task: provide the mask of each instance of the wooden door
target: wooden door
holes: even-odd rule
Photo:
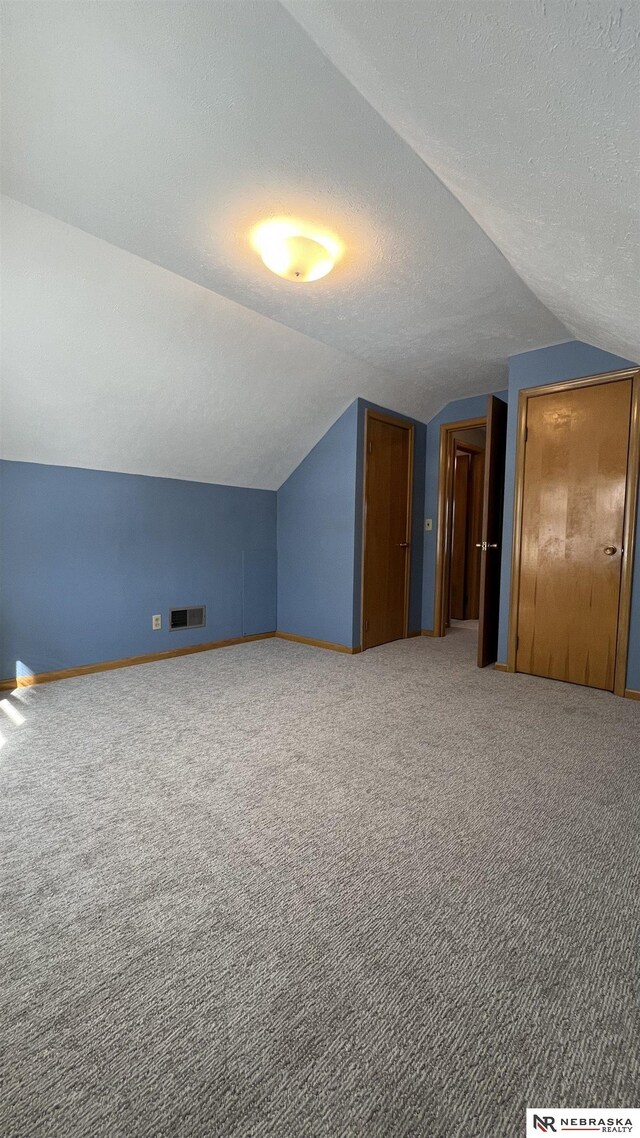
[[[456,448],[454,461],[452,512],[451,559],[450,582],[450,602],[449,613],[450,619],[465,620],[467,585],[467,544],[471,454]]]
[[[413,425],[367,410],[365,469],[363,584],[362,603],[363,624],[362,645],[365,649],[407,636],[411,521],[411,493],[413,473]]]
[[[479,599],[479,621],[477,662],[479,667],[484,667],[497,660],[503,509],[507,419],[507,404],[494,396],[489,396],[487,410],[482,521],[480,541],[481,553]]]
[[[516,670],[613,691],[619,604],[632,382],[628,380],[572,388],[529,398],[527,408],[517,620]]]

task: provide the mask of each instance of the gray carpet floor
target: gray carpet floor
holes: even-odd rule
[[[414,639],[350,657],[274,640],[34,688],[9,699],[25,722],[2,716],[3,864],[2,1086],[0,1133],[13,1138],[151,1138],[188,1135],[233,1138],[512,1138],[524,1132],[524,1106],[637,1106],[640,1100],[638,943],[639,877],[640,704],[577,687],[474,668],[470,632],[457,628],[446,640]]]

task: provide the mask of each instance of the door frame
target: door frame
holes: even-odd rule
[[[632,583],[634,560],[638,495],[638,481],[640,474],[640,369],[631,368],[521,389],[519,393],[516,444],[515,484],[508,636],[507,671],[516,673],[517,635],[520,585],[527,413],[529,398],[549,394],[557,394],[566,390],[632,379],[632,387],[623,532],[623,544],[613,693],[624,697],[627,669]]]
[[[453,435],[460,430],[486,427],[487,415],[441,424],[438,481],[438,503],[434,618],[433,637],[442,637],[446,635],[446,603],[450,580],[451,532],[455,440]]]
[[[366,407],[364,427],[364,455],[362,489],[362,541],[360,603],[360,645],[364,652],[364,625],[365,619],[364,602],[367,526],[367,491],[369,423],[372,419],[408,430],[409,438],[408,471],[409,473],[405,533],[408,544],[408,553],[405,560],[403,639],[408,637],[410,590],[410,581],[412,550],[414,459],[415,425],[412,421],[405,418]]]

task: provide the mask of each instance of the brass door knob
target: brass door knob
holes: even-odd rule
[[[604,551],[605,555],[609,556],[613,556],[617,551],[617,547],[613,546],[604,547]]]

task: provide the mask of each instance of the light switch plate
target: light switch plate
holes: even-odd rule
[[[429,532],[432,531],[433,527],[433,522],[431,518],[425,518],[425,522],[424,529],[425,527],[425,532]]]

